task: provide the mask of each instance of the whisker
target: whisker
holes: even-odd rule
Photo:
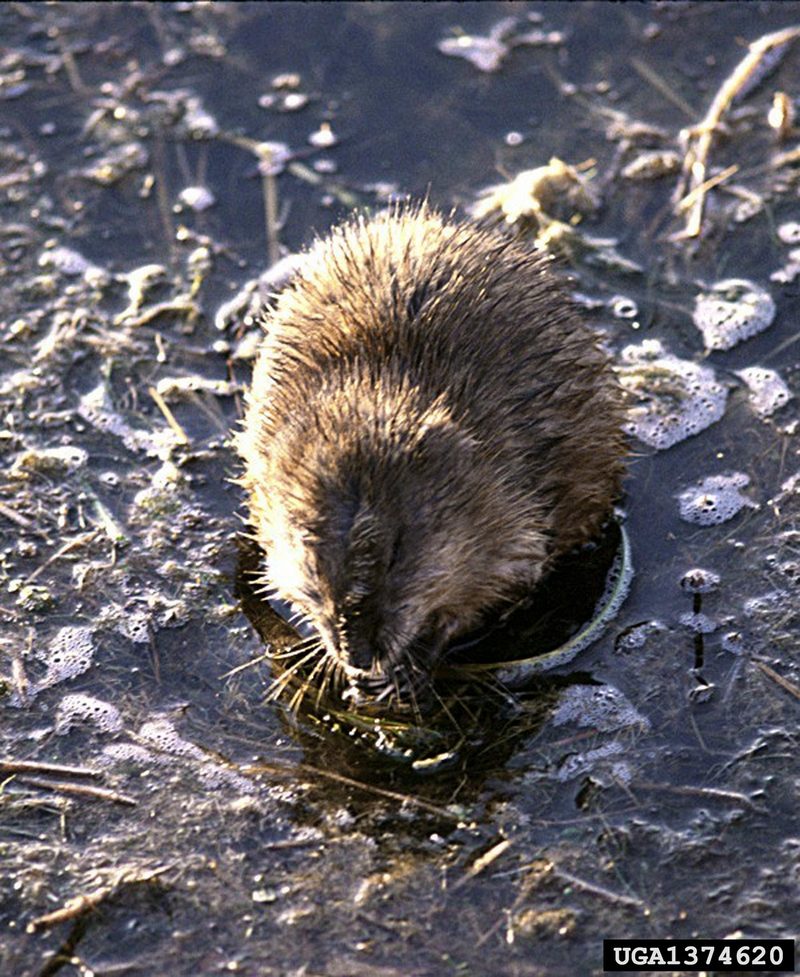
[[[279,652],[274,653],[269,656],[271,660],[278,661],[284,661],[305,653],[312,649],[313,643],[301,645],[299,644],[293,645]]]
[[[331,656],[326,656],[322,679],[319,685],[315,703],[316,708],[319,708],[322,700],[326,697],[331,684],[332,675],[335,668],[335,661]]]
[[[306,696],[315,678],[319,672],[325,665],[326,657],[321,657],[316,663],[308,676],[295,693],[289,703],[289,707],[294,714],[297,715],[303,700]]]
[[[286,669],[278,678],[274,679],[268,690],[266,701],[275,701],[285,689],[287,685],[291,683],[302,666],[315,657],[318,653],[318,648],[313,648]]]

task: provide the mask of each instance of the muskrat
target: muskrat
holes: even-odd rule
[[[560,556],[597,536],[619,494],[624,452],[620,393],[606,357],[542,254],[502,233],[443,217],[425,205],[399,207],[376,217],[352,219],[310,248],[296,276],[264,313],[266,335],[258,356],[238,448],[245,461],[244,479],[255,539],[266,553],[264,586],[292,606],[320,635],[318,675],[334,673],[354,691],[397,702],[417,701],[447,646],[498,610],[532,590]]]

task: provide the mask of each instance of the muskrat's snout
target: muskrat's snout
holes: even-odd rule
[[[321,631],[328,656],[336,663],[347,686],[344,698],[354,703],[383,702],[402,707],[421,703],[435,667],[444,652],[446,631],[437,622],[421,628],[411,638],[402,625],[402,615],[393,616],[391,621],[365,614],[340,615],[336,623],[330,622]],[[382,595],[381,606],[390,606],[391,602]]]
[[[342,694],[343,699],[355,705],[383,704],[402,709],[413,708],[418,711],[427,705],[431,689],[432,665],[439,657],[431,643],[420,639],[392,654],[380,648],[364,646],[359,649],[360,657],[355,656],[350,648],[346,660],[337,655],[347,687]]]
[[[349,640],[340,638],[337,647],[338,656],[343,662],[347,671],[370,673],[376,671],[376,666],[380,665],[381,659],[386,657],[385,651],[380,648],[374,640],[366,637],[351,638]]]

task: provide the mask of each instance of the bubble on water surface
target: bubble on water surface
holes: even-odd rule
[[[680,584],[681,588],[689,593],[698,594],[703,594],[715,591],[719,586],[721,577],[718,574],[712,571],[699,568],[693,568],[686,572],[681,579]]]
[[[180,203],[188,207],[194,211],[200,213],[212,207],[216,202],[216,197],[208,188],[200,186],[190,186],[183,189],[180,193],[178,198]]]
[[[778,226],[777,233],[779,238],[783,243],[792,244],[800,243],[800,222],[796,221],[789,221]]]
[[[729,520],[745,507],[757,508],[756,504],[740,491],[751,483],[749,477],[743,473],[735,472],[727,475],[709,476],[687,489],[679,495],[679,509],[681,518],[696,525],[707,526],[719,524]]]
[[[794,396],[777,371],[767,368],[753,366],[734,372],[744,381],[749,391],[749,401],[754,411],[761,417],[769,417],[787,403]]]

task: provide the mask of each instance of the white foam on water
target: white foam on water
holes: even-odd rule
[[[603,732],[610,732],[633,726],[645,729],[650,727],[650,721],[640,713],[620,691],[610,685],[598,686],[574,685],[565,690],[552,716],[552,722],[557,725],[573,725],[581,727],[591,727]]]
[[[735,371],[749,389],[749,401],[756,414],[763,418],[770,416],[786,404],[792,399],[793,394],[785,382],[776,371],[768,368],[754,366]]]
[[[693,317],[695,325],[702,333],[707,350],[727,350],[769,327],[774,320],[776,309],[774,301],[769,293],[752,282],[744,279],[726,279],[715,284],[706,292],[696,296]]]
[[[724,415],[728,393],[726,387],[719,383],[712,368],[679,358],[667,351],[660,341],[650,339],[636,345],[629,345],[622,350],[618,375],[621,386],[637,399],[628,409],[626,430],[648,445],[659,450],[664,450],[707,428]]]
[[[76,725],[90,725],[100,732],[117,732],[123,728],[123,722],[119,710],[111,704],[83,693],[73,693],[63,697],[57,708],[54,726],[54,731],[61,736],[66,733]]]
[[[39,652],[38,657],[44,662],[46,669],[44,676],[29,689],[29,694],[34,695],[47,688],[73,678],[87,671],[92,665],[94,654],[94,645],[91,629],[83,627],[66,627],[59,630],[45,651]]]
[[[751,479],[743,473],[736,472],[726,475],[708,476],[681,493],[678,498],[680,515],[683,520],[701,526],[710,526],[726,522],[746,507],[757,508],[756,504],[740,491],[749,485]]]

